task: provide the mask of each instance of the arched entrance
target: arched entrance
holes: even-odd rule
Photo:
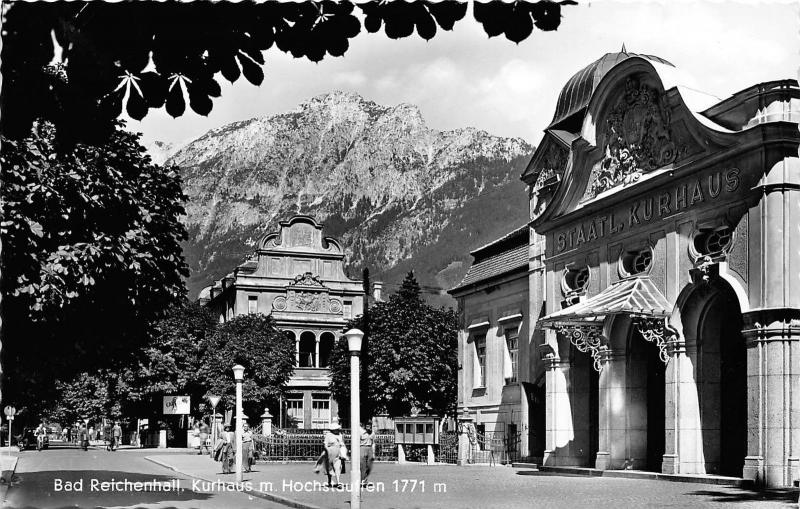
[[[631,450],[637,453],[633,457],[634,461],[641,460],[640,465],[633,465],[649,471],[661,472],[665,443],[665,364],[660,360],[658,347],[653,343],[646,341],[634,324],[629,335],[627,362],[627,386],[629,413],[629,432],[631,436]]]
[[[746,348],[742,332],[742,313],[734,291],[729,284],[719,277],[710,282],[698,284],[681,308],[684,334],[686,338],[687,353],[693,364],[699,410],[702,454],[706,473],[741,477],[747,446],[747,381]]]

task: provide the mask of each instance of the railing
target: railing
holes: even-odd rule
[[[458,434],[455,432],[442,432],[439,437],[439,444],[436,456],[437,462],[444,463],[456,464],[458,460]]]
[[[317,430],[311,429],[301,430],[274,429],[271,435],[253,434],[256,459],[264,461],[315,461],[324,452],[324,430]],[[396,461],[397,453],[394,443],[394,433],[375,433],[376,454],[376,461]],[[342,437],[349,451],[351,445],[349,430],[343,430]]]
[[[255,455],[257,460],[286,462],[297,461],[314,461],[324,452],[324,431],[311,429],[303,430],[274,428],[271,435],[253,434]],[[469,442],[470,444],[466,457],[466,463],[507,464],[518,460],[520,447],[521,433],[509,435],[503,432],[474,433]],[[433,446],[437,462],[454,464],[458,463],[458,448],[459,438],[457,432],[442,432],[439,438],[439,446]],[[375,460],[380,461],[397,461],[397,449],[393,430],[382,430],[375,433]],[[405,446],[406,460],[412,462],[416,461],[425,462],[427,458],[427,446]],[[349,451],[350,448],[350,430],[343,430],[342,437]]]
[[[512,435],[508,435],[504,432],[487,432],[485,433],[476,433],[470,439],[470,446],[467,459],[468,463],[508,464],[518,460],[521,435],[519,432]]]

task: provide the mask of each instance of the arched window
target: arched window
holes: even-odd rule
[[[319,352],[320,360],[319,367],[325,368],[329,367],[331,354],[335,343],[335,337],[333,333],[329,332],[324,332],[320,338],[320,343]]]
[[[316,337],[314,333],[309,331],[305,331],[300,335],[299,354],[299,367],[315,367],[316,355]]]

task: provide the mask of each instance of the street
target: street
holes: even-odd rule
[[[796,508],[797,490],[760,491],[743,488],[666,481],[561,475],[524,468],[409,464],[377,463],[371,477],[375,489],[362,494],[363,509],[421,508],[462,509],[561,507],[591,508],[611,506],[619,508],[661,507],[750,508]],[[228,484],[234,481],[234,476],[220,474],[220,464],[184,450],[131,449],[109,452],[103,449],[91,449],[87,452],[55,443],[46,451],[29,450],[20,453],[15,478],[4,507],[13,508],[31,507],[42,508],[70,507],[281,508],[288,506],[245,493],[230,492]],[[314,476],[311,463],[258,463],[244,479],[254,492],[267,491],[273,496],[290,500],[300,507],[349,508],[349,493],[321,488],[322,476]]]
[[[85,452],[76,447],[52,443],[49,449],[40,452],[29,450],[20,453],[13,484],[3,507],[8,508],[104,507],[189,508],[208,509],[225,508],[261,508],[274,509],[287,507],[240,493],[224,492],[220,490],[194,492],[190,478],[146,460],[144,456],[171,455],[175,452],[148,449],[124,449],[114,452],[91,448]],[[67,491],[81,486],[82,491]],[[136,486],[135,482],[150,483]],[[161,488],[155,492],[154,486]]]

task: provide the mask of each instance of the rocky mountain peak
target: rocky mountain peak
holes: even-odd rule
[[[298,212],[309,214],[325,224],[326,233],[341,240],[354,271],[368,265],[373,273],[390,280],[393,272],[416,260],[419,277],[427,284],[436,284],[436,273],[460,261],[466,271],[474,235],[484,244],[524,220],[526,213],[524,185],[517,179],[534,148],[522,139],[498,137],[471,127],[442,132],[428,127],[417,105],[403,103],[391,106],[379,105],[352,92],[335,91],[308,99],[287,113],[233,123],[214,129],[177,151],[169,161],[180,166],[189,198],[186,221],[191,238],[185,250],[193,275],[188,284],[195,292],[216,278],[230,271],[261,235],[274,229],[276,223]],[[438,245],[436,254],[419,255]],[[502,191],[514,198],[495,196]]]

